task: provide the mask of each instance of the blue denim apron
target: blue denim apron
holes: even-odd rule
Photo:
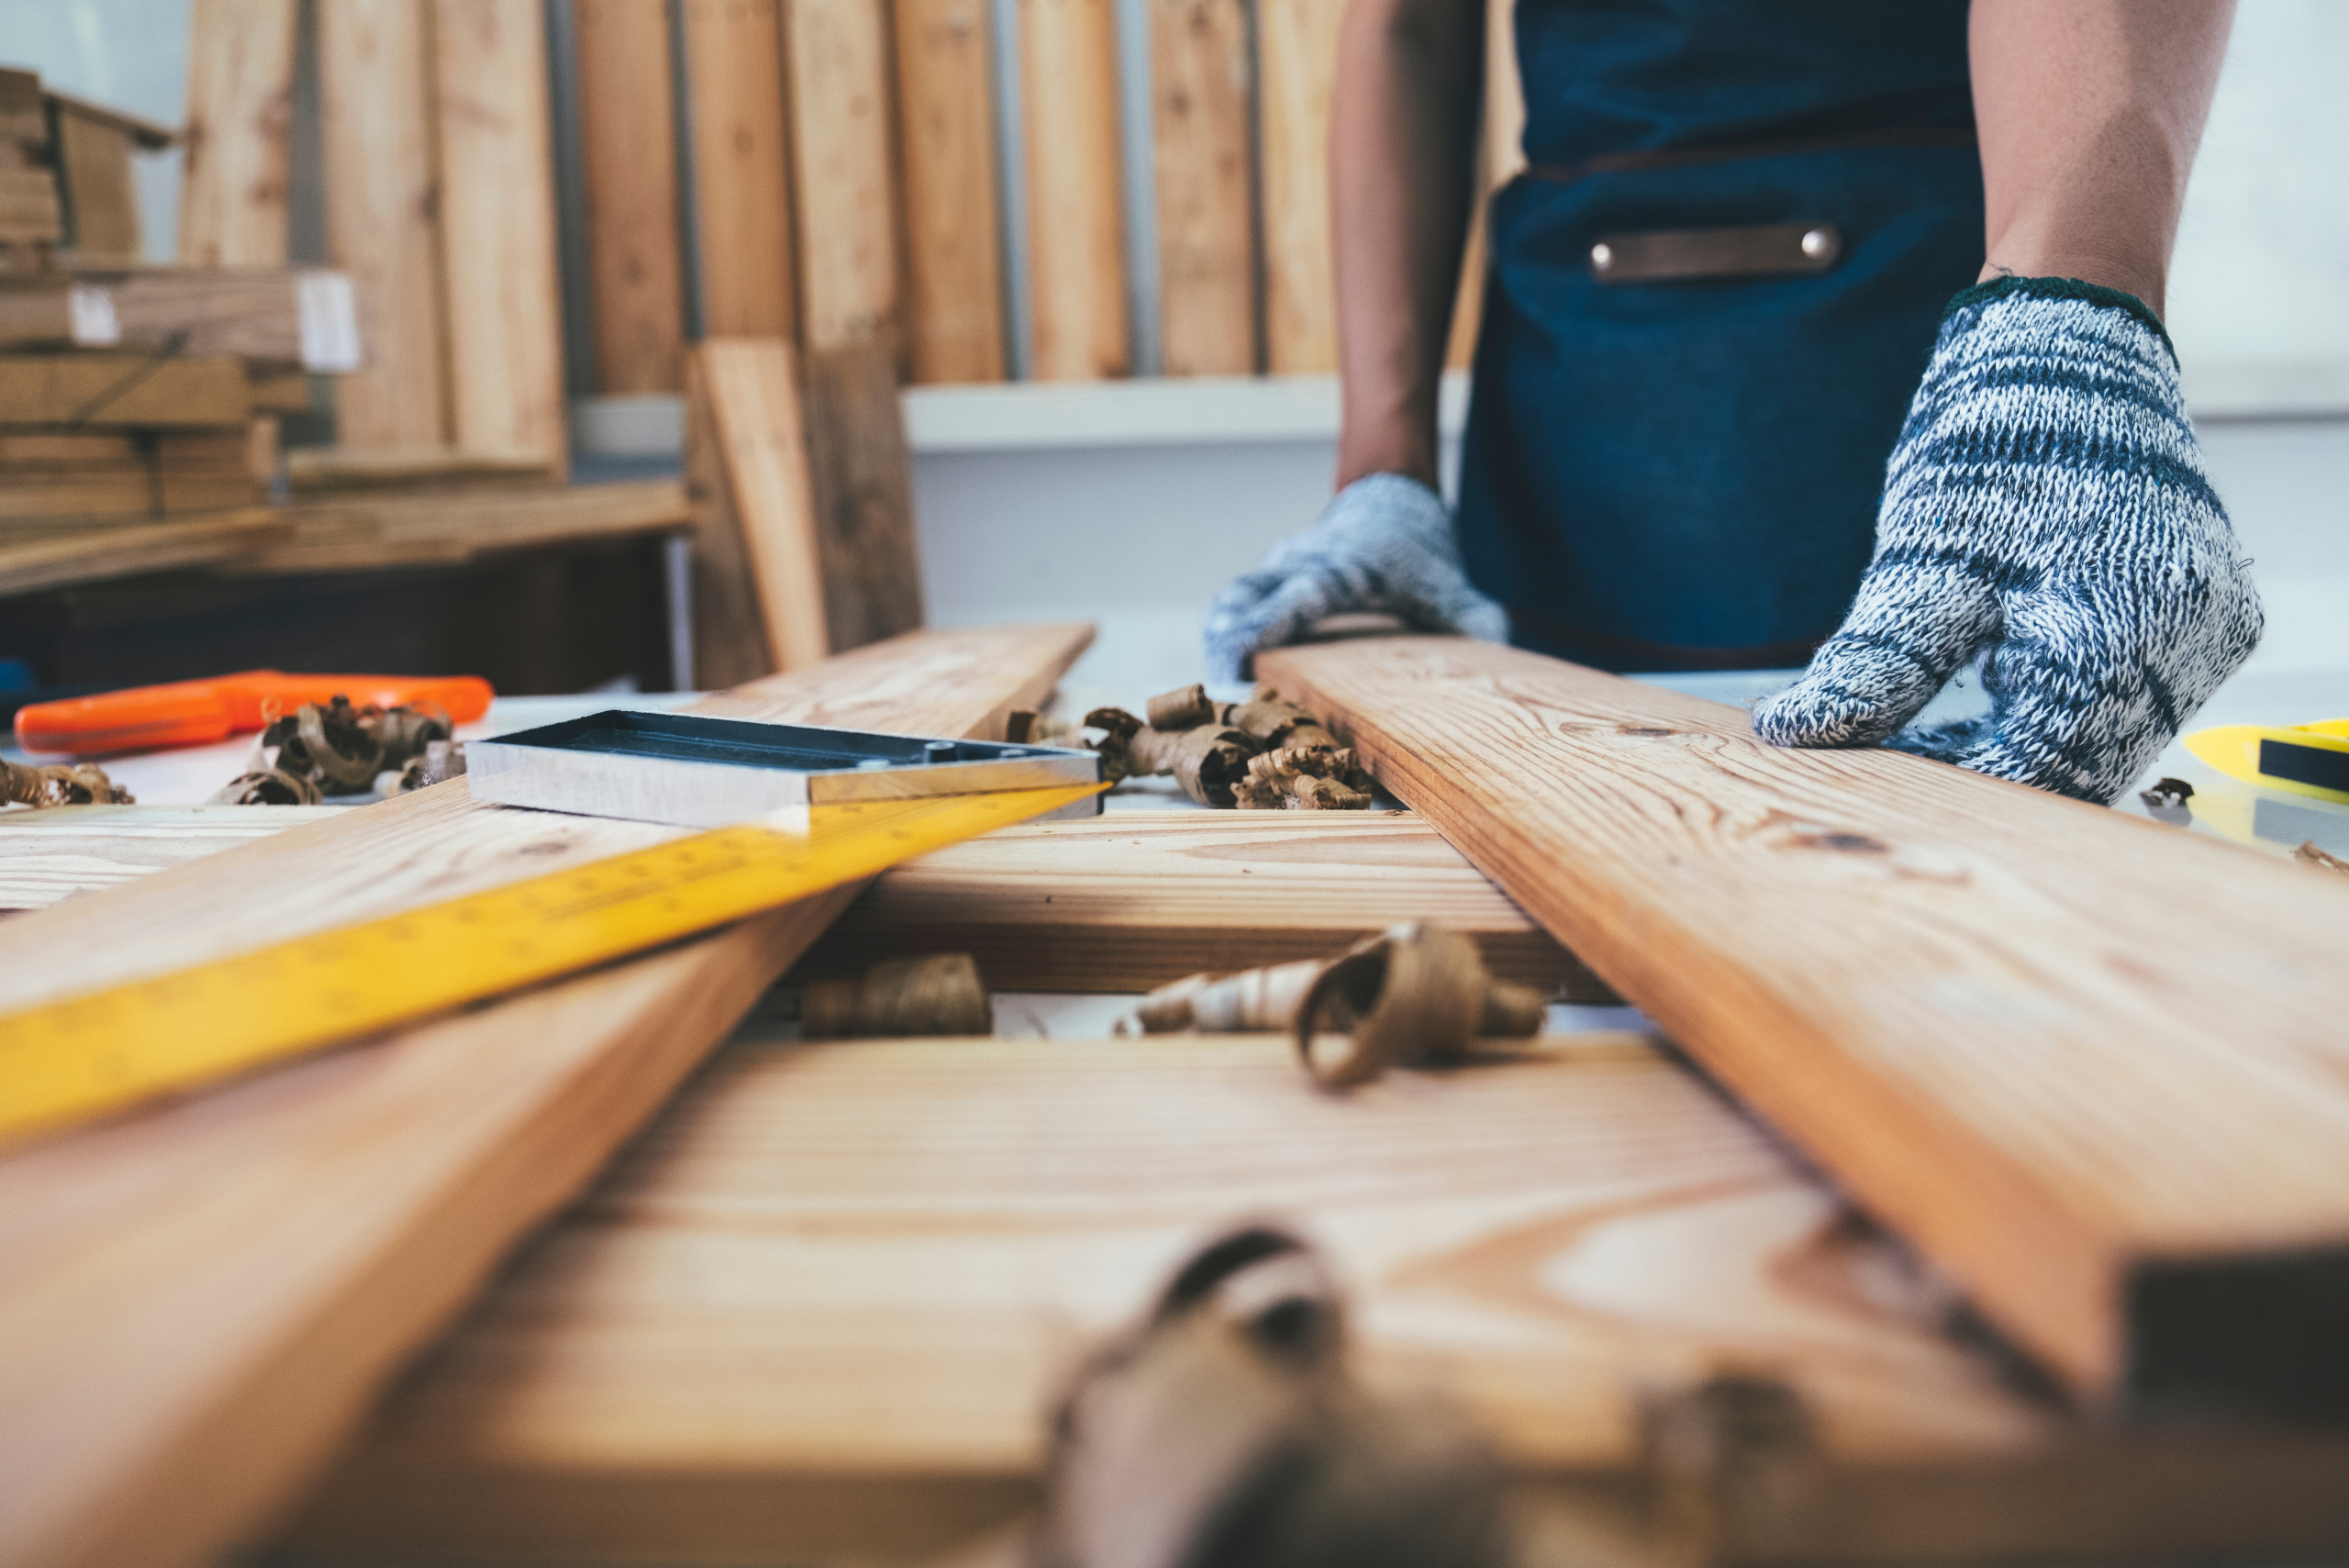
[[[1944,303],[1980,270],[1983,221],[1979,158],[1973,146],[1963,0],[1519,0],[1516,32],[1529,115],[1524,147],[1533,168],[1498,194],[1459,498],[1458,528],[1471,579],[1509,610],[1519,643],[1609,669],[1677,670],[1797,665],[1841,623],[1868,558],[1886,461],[1926,361]],[[1600,236],[1784,224],[1836,226],[1841,258],[1825,272],[1725,280],[1600,284],[1591,267]]]

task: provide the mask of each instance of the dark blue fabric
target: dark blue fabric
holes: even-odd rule
[[[1522,178],[1499,195],[1460,495],[1459,530],[1471,579],[1509,609],[1519,642],[1612,669],[1662,669],[1798,663],[1840,623],[1868,559],[1885,462],[1932,348],[1943,303],[1979,272],[1983,247],[1979,158],[1968,148],[1881,146],[1750,156],[1664,169],[1592,173],[1572,183]],[[1609,153],[1727,146],[1969,125],[1962,0],[1520,0],[1518,35],[1528,104],[1527,153],[1539,164],[1569,165]],[[1824,275],[1746,281],[1599,285],[1588,272],[1589,246],[1606,232],[1831,222],[1844,234],[1844,256]]]

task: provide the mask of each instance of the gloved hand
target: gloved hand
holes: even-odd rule
[[[1313,527],[1277,544],[1258,570],[1241,576],[1215,599],[1206,617],[1203,641],[1211,682],[1246,680],[1254,652],[1295,640],[1322,617],[1342,613],[1378,612],[1395,615],[1420,630],[1461,632],[1486,640],[1507,640],[1509,627],[1502,607],[1468,584],[1444,503],[1427,484],[1387,472],[1359,478],[1334,496]]]
[[[2110,803],[2135,779],[2259,640],[2261,606],[2223,507],[2210,484],[2181,397],[2174,350],[2156,317],[2134,296],[2074,280],[2007,277],[1956,296],[1889,463],[1873,559],[1842,628],[1819,650],[1800,682],[1756,708],[1755,732],[1775,745],[1870,746],[1895,735],[1962,665],[1987,648],[1984,683],[1994,705],[1988,717],[1898,735],[1895,747],[2097,803]]]

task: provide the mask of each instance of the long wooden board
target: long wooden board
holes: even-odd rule
[[[282,532],[236,563],[239,571],[284,574],[371,569],[392,565],[453,565],[497,551],[685,529],[692,514],[682,487],[670,481],[636,481],[566,487],[499,484],[411,494],[352,495],[239,513],[250,522],[275,522]]]
[[[130,805],[72,806],[0,813],[0,911],[40,908],[74,895],[120,884],[353,809],[345,806],[161,806]]]
[[[55,425],[102,430],[125,428],[178,428],[242,425],[252,412],[251,394],[242,361],[228,356],[168,359],[148,354],[106,352],[0,355],[0,425]]]
[[[810,351],[876,340],[897,349],[902,329],[899,290],[901,266],[894,170],[889,27],[883,0],[791,0],[784,15],[798,223],[802,339]]]
[[[796,297],[780,0],[687,0],[682,13],[685,63],[690,101],[690,134],[704,336],[795,338]]]
[[[880,877],[794,971],[801,978],[856,973],[883,957],[928,951],[972,951],[992,989],[1044,992],[1139,992],[1195,973],[1330,956],[1361,938],[1404,920],[1422,919],[1469,934],[1498,977],[1594,1003],[1612,995],[1423,822],[1409,814],[1115,811],[1098,817],[1020,827],[938,852]],[[13,882],[0,861],[0,897]]]
[[[328,234],[336,265],[352,274],[365,315],[366,368],[337,384],[337,443],[358,450],[401,450],[450,443],[448,325],[444,310],[441,176],[433,122],[432,12],[416,0],[350,0],[318,9],[317,28]]]
[[[188,23],[188,86],[178,255],[189,266],[282,266],[287,258],[293,87],[297,17],[297,0],[193,0]]]
[[[288,535],[284,523],[263,509],[211,516],[92,528],[74,528],[22,536],[0,536],[0,595],[24,594],[195,566],[212,566],[246,562]]]
[[[1018,0],[1031,335],[1030,373],[1036,380],[1086,380],[1127,374],[1131,367],[1127,292],[1114,0]]]
[[[773,339],[707,340],[693,349],[688,441],[707,443],[710,451],[689,460],[695,473],[708,473],[714,481],[708,495],[697,495],[701,537],[723,547],[729,532],[739,545],[763,632],[767,669],[788,671],[813,665],[830,651],[807,433],[794,354],[787,344]]]
[[[2338,1411],[2349,1401],[2349,1130],[2348,884],[2147,822],[1887,751],[1789,751],[1759,743],[1743,712],[1505,648],[1438,639],[1397,639],[1279,651],[1259,662],[1263,676],[1352,737],[1382,779],[1594,969],[1964,1285],[1985,1312],[2086,1400],[2157,1409],[2236,1404]]]
[[[1257,19],[1261,117],[1267,368],[1274,374],[1331,374],[1337,370],[1330,161],[1330,97],[1337,66],[1338,32],[1346,0],[1291,0],[1260,8]]]
[[[1250,28],[1244,0],[1150,0],[1154,176],[1157,211],[1162,359],[1164,373],[1243,375],[1256,372],[1254,220],[1252,187]]]
[[[1401,1074],[1344,1099],[1310,1089],[1283,1039],[795,1043],[752,1026],[501,1281],[384,1407],[372,1429],[295,1519],[286,1546],[332,1561],[897,1562],[997,1522],[1033,1498],[1051,1391],[1091,1340],[1140,1311],[1186,1250],[1235,1219],[1277,1214],[1323,1240],[1354,1296],[1353,1351],[1377,1383],[1436,1387],[1468,1404],[1520,1469],[1560,1487],[1632,1498],[1685,1467],[1670,1510],[1709,1517],[1709,1540],[1656,1561],[1954,1559],[2094,1551],[2119,1558],[2325,1548],[2349,1540],[2349,1437],[2233,1430],[2144,1440],[2075,1428],[1943,1334],[1937,1286],[1714,1092],[1636,1036],[1574,1037],[1519,1062],[1436,1075]],[[1727,1374],[1780,1391],[1791,1420],[1757,1438],[1753,1420],[1691,1426],[1709,1380]],[[1643,1433],[1656,1414],[1677,1413],[1675,1452],[1655,1452]]]
[[[1006,372],[994,62],[985,0],[897,0],[894,12],[899,135],[904,177],[911,379],[920,383],[985,383],[1003,380]]]
[[[0,1561],[22,1565],[203,1563],[250,1536],[326,1459],[401,1361],[449,1320],[518,1236],[572,1195],[850,898],[846,888],[640,960],[362,1044],[66,1139],[0,1153]],[[0,924],[0,1007],[21,1006],[660,841],[663,828],[474,806],[458,781]],[[1049,626],[921,634],[703,703],[703,711],[877,728],[998,735],[1008,711],[1038,704],[1091,636],[1089,627]]]
[[[684,321],[675,161],[675,132],[667,6],[637,0],[577,0],[574,8],[597,389],[610,395],[674,392],[682,385]]]
[[[433,0],[434,128],[440,154],[439,214],[443,249],[451,437],[461,450],[538,455],[560,478],[568,450],[544,9],[533,0]]]

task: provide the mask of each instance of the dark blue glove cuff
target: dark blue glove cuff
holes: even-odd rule
[[[2120,310],[2137,318],[2156,335],[2168,351],[2174,367],[2180,363],[2176,347],[2159,316],[2136,295],[2075,278],[2004,276],[1968,287],[1951,298],[1942,316],[1943,323],[1970,307],[1985,306],[2002,298],[2016,296],[2079,301]]]

